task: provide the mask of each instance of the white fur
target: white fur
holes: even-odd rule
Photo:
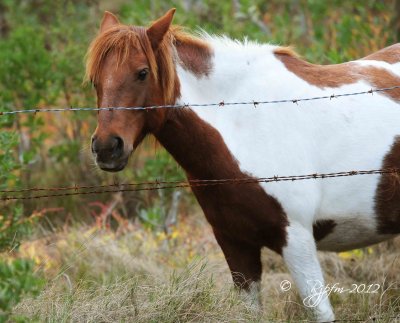
[[[250,173],[256,177],[267,177],[277,175],[291,175],[377,169],[381,168],[383,159],[400,131],[400,106],[382,93],[371,95],[363,95],[324,100],[281,104],[253,106],[228,106],[220,108],[193,108],[200,117],[219,131],[230,151],[239,162],[242,171]],[[282,205],[289,219],[288,237],[289,243],[282,253],[303,295],[307,295],[306,279],[323,279],[315,253],[315,244],[312,237],[312,226],[317,220],[332,219],[338,223],[336,232],[321,241],[319,247],[328,250],[342,250],[376,242],[388,237],[377,235],[374,207],[374,197],[379,179],[376,175],[262,184],[268,194],[276,198]],[[204,36],[214,50],[213,69],[209,77],[197,77],[178,65],[178,73],[181,83],[182,103],[199,103],[273,100],[311,97],[369,90],[373,86],[364,81],[335,88],[320,88],[308,83],[291,72],[273,54],[274,46],[246,42],[242,43],[221,37]],[[380,67],[400,76],[400,65],[374,61],[356,61],[359,65]],[[316,309],[320,319],[331,320],[333,316],[328,300]],[[304,254],[298,247],[303,246]]]
[[[324,285],[324,281],[319,263],[318,261],[315,243],[312,233],[300,224],[293,222],[288,228],[288,240],[287,247],[284,248],[283,255],[285,261],[300,291],[301,296],[305,305],[311,308],[315,308],[315,313],[318,319],[325,322],[332,321],[334,320],[334,315],[328,298],[326,294],[317,293],[313,290],[316,284]]]

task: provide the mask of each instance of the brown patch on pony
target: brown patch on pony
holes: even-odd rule
[[[377,215],[378,227],[377,229],[380,234],[396,234],[400,233],[400,175],[396,174],[383,174],[380,179],[375,196],[375,210]],[[384,159],[382,168],[400,168],[400,136],[396,137],[392,146]]]
[[[275,57],[281,61],[289,71],[293,73],[310,84],[323,88],[327,87],[332,88],[339,87],[343,85],[356,83],[358,81],[363,80],[370,83],[374,88],[383,88],[400,85],[400,78],[389,71],[381,68],[366,66],[362,66],[354,62],[348,62],[340,64],[326,65],[316,65],[303,60],[296,55],[291,49],[283,48],[279,48],[274,50]],[[389,97],[395,100],[400,100],[400,89],[397,89],[380,93]]]
[[[381,68],[369,67],[362,67],[363,74],[360,73],[366,81],[367,81],[375,88],[383,88],[395,86],[400,86],[400,78],[394,74],[386,70]],[[387,96],[396,101],[400,101],[400,89],[394,89],[389,91],[380,92],[380,94]]]
[[[366,60],[373,60],[382,61],[386,62],[390,64],[394,64],[400,62],[400,43],[396,43],[398,44],[395,44],[380,50],[361,59]]]
[[[185,32],[179,27],[174,26],[172,33],[174,39],[174,43],[178,53],[178,55],[183,67],[198,76],[208,76],[212,69],[212,63],[211,59],[214,53],[208,43],[203,40],[195,37]]]
[[[277,200],[266,193],[259,183],[251,183],[243,185],[230,184],[202,187],[191,187],[207,218],[224,253],[234,278],[235,283],[239,286],[247,288],[251,281],[258,281],[261,276],[260,248],[264,246],[268,247],[278,253],[282,253],[282,249],[286,244],[286,228],[288,221],[283,208]],[[247,178],[252,177],[240,170],[238,163],[232,155],[218,131],[209,124],[201,119],[192,110],[186,109],[184,110],[169,110],[164,125],[155,135],[160,142],[186,172],[189,179],[204,179]],[[242,275],[234,275],[235,271]]]
[[[279,48],[274,50],[275,56],[284,64],[287,69],[310,84],[323,88],[324,87],[338,87],[345,84],[355,83],[358,79],[348,71],[354,67],[354,63],[347,63],[335,65],[320,65],[312,64],[299,58],[293,51],[286,48]]]
[[[337,223],[333,220],[320,220],[313,224],[313,234],[315,241],[319,241],[326,237],[328,234],[332,233]]]

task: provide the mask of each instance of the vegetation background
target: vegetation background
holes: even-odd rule
[[[248,306],[231,286],[229,273],[221,252],[190,191],[167,191],[108,194],[69,197],[18,202],[0,202],[0,321],[97,322],[129,321],[146,322],[225,321],[297,321],[310,318],[294,289],[286,293],[279,291],[280,280],[290,279],[280,258],[269,251],[264,251],[263,300],[265,312],[261,315]],[[303,57],[315,63],[336,63],[361,57],[400,40],[400,1],[390,0],[323,1],[319,0],[180,0],[172,1],[150,0],[0,0],[0,111],[41,107],[92,107],[96,105],[94,92],[90,87],[82,85],[85,52],[92,38],[96,35],[104,9],[114,12],[126,24],[147,25],[172,7],[177,7],[175,22],[194,31],[199,27],[211,33],[224,34],[240,39],[246,36],[254,40],[294,46]],[[52,187],[132,182],[157,179],[179,180],[184,178],[181,170],[162,148],[151,139],[146,140],[123,173],[112,175],[98,171],[91,160],[89,144],[96,122],[95,113],[66,113],[0,117],[0,191],[34,187]],[[331,294],[338,319],[350,318],[368,321],[368,317],[379,317],[378,321],[391,321],[400,311],[399,260],[400,240],[395,240],[378,246],[346,253],[320,255],[329,282],[350,288],[352,284],[381,284],[379,294]]]

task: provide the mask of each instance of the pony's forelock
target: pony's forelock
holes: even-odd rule
[[[99,81],[101,72],[105,59],[111,52],[117,54],[117,66],[119,66],[127,60],[132,50],[141,48],[148,60],[150,72],[154,80],[159,83],[164,103],[172,103],[176,97],[177,87],[178,81],[175,68],[174,55],[172,51],[172,46],[173,36],[169,31],[155,52],[152,47],[144,27],[133,27],[120,24],[98,35],[92,42],[86,55],[86,65],[85,82],[91,82],[95,84]]]

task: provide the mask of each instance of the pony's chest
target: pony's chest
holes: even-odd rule
[[[212,187],[193,187],[192,189],[209,222],[215,230],[233,239],[241,240],[253,245],[266,246],[277,251],[285,244],[286,234],[287,219],[282,207],[277,200],[270,196],[260,187],[258,183],[243,184],[245,185],[230,184]]]

